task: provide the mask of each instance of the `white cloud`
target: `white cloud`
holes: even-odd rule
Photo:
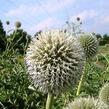
[[[48,18],[42,21],[37,24],[32,26],[32,28],[28,29],[33,33],[34,33],[40,30],[46,29],[55,25],[58,25],[60,23],[59,20],[55,19],[57,18],[50,18],[52,17]]]
[[[26,10],[26,7],[24,5],[20,5],[18,8],[11,10],[6,13],[7,16],[17,16],[15,15],[19,16],[24,14]],[[22,10],[22,11],[21,12],[21,10]]]
[[[89,24],[87,28],[89,32],[90,31],[101,33],[107,33],[109,31],[108,26],[109,28],[109,15],[105,16],[107,15],[103,15],[101,16],[100,12],[94,19],[93,23],[92,23],[90,27]]]
[[[105,27],[103,26],[109,25],[109,15],[105,16],[106,15],[100,16],[101,15],[97,16],[97,18],[94,23],[93,26],[95,27],[93,27],[96,31],[96,28],[101,27]]]
[[[70,19],[71,21],[76,19],[77,17],[81,17],[79,18],[83,21],[89,18],[92,18],[96,16],[98,14],[93,10],[84,10],[83,12],[76,14],[78,15],[73,15]]]
[[[47,14],[51,14],[52,13],[63,9],[67,6],[72,5],[70,4],[74,3],[75,0],[62,0],[64,1],[58,0],[48,0],[45,2],[43,2],[39,0],[39,1],[36,2],[36,4],[30,4],[32,5],[27,4],[27,5],[22,4],[17,7],[14,9],[9,10],[6,14],[6,16],[13,17],[13,16],[18,17],[20,16],[21,17],[28,15],[30,15],[35,16],[33,15],[38,16],[40,14],[46,13]]]
[[[20,6],[15,9],[12,9],[7,12],[6,15],[6,16],[13,17],[21,17],[22,15],[22,17],[30,15],[36,15],[37,13],[37,15],[43,11],[40,6],[36,5],[31,6],[33,5],[29,6],[25,5],[18,5]]]
[[[48,2],[46,3],[48,4],[43,5],[46,10],[47,11],[51,13],[54,12],[61,10],[70,5],[76,2],[74,1],[76,0],[53,0],[55,1],[51,0]]]

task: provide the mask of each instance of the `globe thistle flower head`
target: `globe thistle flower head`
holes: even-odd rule
[[[99,93],[99,99],[105,103],[109,105],[109,83],[108,83],[104,85],[101,89]]]
[[[22,27],[21,26],[21,22],[17,21],[15,23],[15,27],[18,28]]]
[[[72,87],[75,86],[75,85],[79,79],[82,73],[82,71],[84,64],[85,57],[84,56],[84,52],[79,43],[76,39],[70,37],[66,37],[66,33],[62,31],[57,30],[54,30],[50,31],[44,31],[39,34],[38,35],[37,37],[33,38],[33,39],[30,44],[28,50],[27,48],[27,53],[25,59],[27,65],[27,69],[32,82],[34,86],[44,93],[52,92],[52,93],[56,95],[63,92]],[[38,41],[37,39],[38,36]]]
[[[96,99],[89,97],[87,98],[78,98],[73,101],[74,102],[69,103],[67,107],[64,109],[109,109],[108,105],[107,105],[101,101],[97,100],[99,99]]]
[[[80,17],[75,18],[78,20],[76,21],[80,21]]]
[[[6,24],[9,25],[11,23],[8,21],[6,21]]]
[[[83,47],[86,57],[86,59],[88,59],[92,58],[97,54],[98,48],[98,44],[97,40],[95,36],[91,34],[81,34],[83,35],[79,36],[79,40],[81,44],[82,48]]]
[[[82,22],[79,23],[82,25]]]

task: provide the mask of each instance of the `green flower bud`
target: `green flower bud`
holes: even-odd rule
[[[17,21],[15,23],[15,27],[18,28],[22,27],[21,26],[21,22]]]
[[[89,59],[93,57],[97,54],[98,48],[98,44],[97,40],[95,36],[91,34],[82,34],[79,38],[79,40],[81,44],[82,48],[83,47],[86,57],[86,59]]]

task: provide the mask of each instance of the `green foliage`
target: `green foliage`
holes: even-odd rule
[[[10,55],[13,57],[8,56],[4,54],[2,55],[0,55],[0,101],[4,106],[5,107],[7,108],[5,109],[14,109],[12,108],[17,109],[38,109],[38,107],[43,106],[43,102],[41,101],[44,101],[44,95],[36,91],[31,90],[28,88],[30,84],[28,79],[28,75],[26,73],[24,64],[22,63],[21,62],[19,58],[23,59],[23,57],[22,56],[18,56],[15,54]]]
[[[22,23],[18,22],[15,23],[17,27],[16,26],[15,30],[13,30],[12,34],[7,35],[6,32],[5,30],[4,32],[3,26],[1,20],[0,23],[0,51],[2,51],[2,52],[6,50],[7,51],[8,50],[12,51],[10,50],[14,50],[21,54],[24,54],[27,48],[27,47],[31,40],[31,37],[32,36],[28,35],[29,34],[22,29],[20,29],[18,28],[22,25],[20,24]],[[5,22],[9,25],[10,22],[9,21]]]
[[[46,99],[46,95],[43,95],[43,94],[33,90],[32,90],[27,87],[31,84],[30,83],[28,79],[28,76],[25,70],[24,61],[24,57],[21,55],[19,55],[13,51],[6,51],[1,54],[0,55],[0,102],[4,105],[6,109],[13,109],[11,108],[18,109],[44,109]],[[99,92],[99,90],[104,83],[109,80],[109,71],[108,67],[109,67],[108,63],[105,59],[109,60],[109,55],[106,55],[105,57],[101,55],[97,55],[98,59],[96,63],[96,59],[91,61],[91,62],[86,65],[86,70],[87,74],[84,79],[84,84],[83,84],[80,96],[85,96],[89,95],[93,96],[97,96]],[[70,92],[56,97],[54,101],[55,101],[54,104],[53,109],[61,109],[70,101],[76,97],[75,95],[76,93],[76,87],[73,87],[73,90]],[[99,63],[104,63],[107,65],[104,67],[98,67]],[[100,53],[101,51],[103,49],[100,49]]]
[[[6,32],[4,30],[1,20],[0,21],[0,52],[5,50],[6,46],[6,40],[7,42],[6,37]]]
[[[8,40],[7,46],[8,44],[8,49],[12,49],[17,50],[17,52],[21,53],[19,54],[24,54],[26,50],[29,43],[30,43],[31,37],[31,36],[27,34],[28,33],[22,30],[24,29],[16,29],[12,34],[11,33],[9,37],[8,35],[7,42]]]
[[[104,46],[105,44],[109,44],[109,35],[107,34],[102,35],[98,34],[96,34],[97,40],[98,38],[99,44],[100,46]]]
[[[29,35],[22,29],[17,28],[10,34],[8,36],[3,28],[2,22],[0,20],[0,109],[1,109],[5,106],[5,109],[44,109],[46,99],[47,95],[45,95],[39,92],[32,89],[28,88],[30,85],[30,81],[29,81],[27,72],[25,68],[24,59],[24,55],[27,47],[31,39]],[[109,45],[107,45],[109,42],[108,38],[109,38],[108,34],[103,36],[98,35],[97,38],[100,39],[100,44],[103,40],[104,41],[102,45],[106,45],[104,46],[100,46],[99,53],[97,56],[86,65],[86,73],[82,87],[80,96],[85,96],[90,95],[96,97],[98,96],[99,90],[101,87],[105,82],[109,82]],[[68,102],[73,100],[76,96],[76,92],[77,88],[75,85],[71,91],[61,95],[54,98],[54,102],[53,109],[62,109]],[[8,25],[11,22],[7,21]],[[37,33],[41,35],[42,32]]]
[[[102,80],[103,70],[95,66],[94,63],[90,62],[92,63],[89,63],[87,64],[85,69],[86,71],[84,72],[87,72],[85,76],[83,85],[81,93],[81,96],[91,95],[92,96],[97,96],[100,88],[102,86],[103,82]]]
[[[26,73],[24,63],[24,57],[21,55],[19,55],[12,51],[8,52],[5,51],[4,53],[0,55],[0,102],[4,105],[6,109],[13,109],[11,108],[18,109],[44,109],[46,99],[46,95],[43,95],[43,94],[33,90],[32,90],[27,87],[31,84],[30,83],[28,79],[28,75]],[[88,64],[87,63],[86,70],[87,74],[85,77],[84,84],[83,84],[80,96],[88,96],[86,95],[97,96],[99,91],[99,90],[104,83],[109,80],[109,71],[106,71],[107,67],[108,69],[108,64],[105,58],[104,59],[102,55],[99,55],[99,57],[98,61],[101,62],[105,63],[106,64],[106,68],[102,68],[98,66],[98,62],[96,64],[96,59],[93,63],[94,60]],[[64,94],[60,96],[57,96],[54,101],[55,101],[54,104],[53,109],[61,109],[70,101],[76,97],[75,95],[76,93],[76,87],[74,87],[72,91],[69,93]],[[109,59],[109,55],[106,55],[106,58]]]

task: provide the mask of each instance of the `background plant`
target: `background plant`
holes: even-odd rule
[[[107,105],[103,102],[97,99],[96,99],[89,97],[87,98],[76,98],[73,102],[69,103],[67,107],[64,109],[108,109],[109,108],[108,105]]]
[[[97,40],[95,36],[91,34],[83,34],[79,36],[78,39],[80,42],[80,43],[84,50],[86,61],[86,63],[84,64],[86,64],[90,62],[91,58],[95,58],[93,57],[97,54],[98,48],[98,44]],[[77,95],[76,93],[77,97],[80,93],[81,88],[83,83],[84,78],[87,72],[86,71],[86,65],[85,65],[84,70],[79,83],[77,90]]]
[[[7,32],[4,30],[3,25],[0,28],[0,43],[1,45],[3,41],[3,44],[5,46],[1,46],[0,44],[0,107],[2,109],[1,104],[3,104],[6,109],[44,109],[45,104],[47,95],[41,93],[36,90],[36,91],[33,90],[28,88],[30,85],[30,83],[28,79],[27,80],[28,75],[26,73],[24,62],[24,54],[17,51],[19,51],[19,50],[15,48],[10,49],[6,49],[7,42],[10,44],[11,44],[11,40],[13,44],[14,43],[22,36],[20,35],[15,35],[19,38],[17,39],[16,37],[13,42],[12,40],[13,40],[15,31],[15,29],[10,31],[7,35]],[[84,79],[84,82],[82,86],[80,95],[78,96],[86,96],[90,95],[96,97],[98,96],[99,90],[106,82],[109,82],[109,65],[107,60],[109,60],[109,49],[108,45],[105,44],[109,43],[104,41],[102,45],[103,46],[99,46],[99,51],[97,56],[86,65],[86,71],[87,73]],[[58,96],[53,99],[55,99],[54,102],[53,109],[61,109],[66,106],[66,104],[73,100],[76,96],[77,84],[71,91],[64,94],[61,95],[63,96]],[[100,35],[101,39],[98,38],[98,41],[101,41],[105,39],[104,35]],[[21,30],[21,26],[18,30],[19,31],[20,30],[24,32],[24,30]],[[22,45],[20,42],[20,47]],[[22,48],[24,49],[25,47],[23,46]],[[108,33],[107,36],[108,37],[109,37]],[[20,34],[22,33],[17,32]],[[22,40],[21,42],[24,43]],[[5,35],[2,34],[6,33],[5,34]],[[2,40],[3,38],[4,40],[4,41]],[[6,43],[4,43],[5,42],[6,40]]]
[[[109,83],[108,83],[104,85],[101,89],[99,93],[99,99],[105,103],[109,105]]]

